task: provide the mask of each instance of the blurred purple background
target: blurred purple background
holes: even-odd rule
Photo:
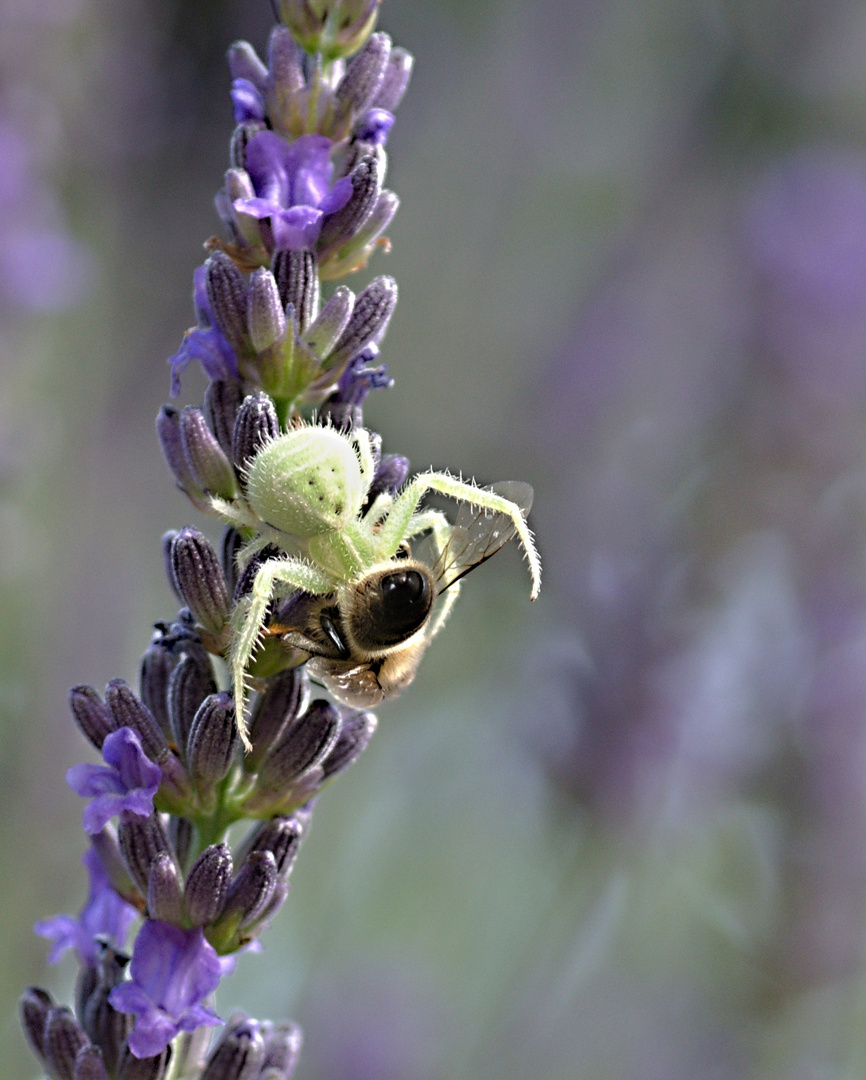
[[[298,1019],[308,1032],[300,1080],[526,1079],[807,1080],[863,1075],[866,1060],[866,258],[866,11],[859,3],[504,0],[385,0],[380,25],[417,56],[416,74],[389,142],[389,183],[402,197],[389,255],[376,255],[365,275],[393,273],[402,297],[382,352],[397,385],[370,400],[367,421],[418,468],[449,467],[482,480],[525,478],[537,488],[533,518],[547,571],[542,599],[530,608],[526,573],[514,551],[479,570],[406,697],[382,710],[380,731],[365,757],[322,798],[285,913],[221,992],[219,1007]],[[4,842],[0,855],[4,1046],[9,1075],[35,1075],[12,1015],[22,984],[45,979],[45,951],[29,924],[82,902],[80,807],[61,777],[86,752],[65,711],[68,686],[134,676],[153,621],[174,613],[158,549],[162,531],[202,520],[174,489],[157,449],[152,420],[168,393],[167,359],[192,321],[191,282],[205,239],[219,228],[211,202],[226,166],[231,117],[224,49],[238,36],[263,49],[272,16],[264,0],[9,2],[0,12],[0,572]],[[196,401],[202,386],[186,379],[183,403]]]

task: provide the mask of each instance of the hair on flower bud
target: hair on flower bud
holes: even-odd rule
[[[228,256],[220,251],[215,251],[205,262],[205,281],[207,298],[216,326],[235,351],[243,353],[246,348],[246,283],[243,276]]]
[[[230,612],[229,597],[219,557],[209,541],[194,527],[184,527],[171,540],[170,554],[171,576],[176,589],[200,625],[219,640],[227,625]]]
[[[209,1056],[200,1080],[255,1080],[259,1077],[265,1051],[265,1043],[259,1025],[256,1021],[244,1018],[228,1025],[222,1036]]]
[[[45,1067],[58,1080],[74,1080],[74,1066],[78,1050],[90,1044],[85,1033],[66,1006],[57,1006],[49,1010],[46,1015],[43,1045]]]
[[[202,852],[187,875],[185,894],[185,901],[187,917],[192,926],[205,926],[215,921],[223,910],[233,874],[233,861],[231,852],[227,844],[223,843],[209,846]]]
[[[118,840],[125,867],[142,896],[147,897],[151,866],[157,857],[163,855],[173,855],[167,834],[158,814],[153,814],[147,818],[125,811],[121,813]]]
[[[242,471],[248,463],[258,452],[264,443],[276,438],[279,433],[279,424],[275,407],[271,398],[263,392],[246,397],[238,413],[233,434],[232,447],[232,456],[237,468]],[[236,574],[236,564],[232,561]]]
[[[269,270],[259,268],[253,271],[249,281],[247,319],[248,331],[253,348],[258,353],[264,352],[279,342],[284,336],[286,329],[285,305],[281,301],[274,276]]]
[[[215,797],[214,786],[227,775],[236,757],[240,742],[235,716],[234,702],[231,693],[223,692],[210,696],[203,701],[196,714],[189,733],[187,754],[190,773],[201,801],[210,801]]]
[[[273,273],[278,289],[280,301],[284,309],[291,303],[295,312],[299,332],[303,334],[318,315],[320,299],[320,290],[316,257],[312,250],[304,249],[292,250],[288,249],[275,252],[271,264]]]
[[[204,411],[208,422],[220,446],[227,455],[231,455],[232,435],[237,413],[244,396],[241,384],[237,380],[213,379],[208,384],[204,398]]]
[[[386,331],[397,302],[398,290],[393,277],[381,276],[374,279],[358,296],[346,328],[327,361],[328,369],[339,369],[364,348],[371,344],[378,344]]]
[[[111,712],[115,728],[129,727],[137,734],[144,754],[153,762],[157,762],[167,748],[166,738],[152,714],[123,679],[110,680],[106,687],[105,700]]]
[[[388,59],[388,64],[383,79],[373,102],[373,106],[387,111],[393,114],[401,102],[410,82],[414,61],[412,55],[404,48],[398,46],[391,49]]]
[[[183,450],[191,473],[199,489],[229,500],[237,495],[237,482],[231,463],[208,426],[202,411],[194,406],[186,406],[180,414],[180,427]]]
[[[104,740],[117,726],[110,710],[93,687],[85,685],[72,687],[69,693],[69,704],[73,715],[81,731],[97,750],[101,750]]]
[[[271,32],[268,44],[268,70],[266,102],[269,117],[277,130],[289,131],[296,107],[296,99],[304,90],[306,82],[303,67],[303,53],[289,29],[278,25]]]
[[[304,341],[321,357],[327,357],[333,349],[336,343],[345,331],[351,317],[355,302],[355,294],[346,286],[338,286],[330,298],[322,308],[318,316],[304,334]]]
[[[184,760],[188,760],[188,737],[195,715],[202,703],[209,695],[216,694],[217,686],[209,660],[196,654],[186,654],[173,671],[168,690],[168,710],[171,728],[175,741]]]

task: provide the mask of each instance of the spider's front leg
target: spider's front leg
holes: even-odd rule
[[[242,741],[247,751],[252,748],[248,735],[245,712],[247,668],[259,642],[271,600],[294,590],[300,590],[316,595],[332,592],[337,584],[333,579],[303,560],[287,557],[269,559],[257,570],[250,593],[236,604],[232,617],[232,635],[230,649],[230,668],[232,676],[237,726]]]

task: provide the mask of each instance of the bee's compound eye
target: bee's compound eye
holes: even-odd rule
[[[353,622],[353,630],[357,639],[365,648],[378,649],[402,643],[423,625],[429,614],[433,601],[433,588],[428,576],[415,568],[384,573],[367,593],[363,612],[359,611]]]

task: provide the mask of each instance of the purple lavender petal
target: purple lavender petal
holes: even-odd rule
[[[94,799],[84,811],[84,828],[91,835],[99,832],[110,818],[126,810],[141,816],[149,816],[153,811],[153,797],[158,789],[162,775],[159,766],[149,760],[142,750],[139,736],[130,727],[122,727],[106,737],[103,747],[103,756],[107,763],[104,767],[85,764],[74,766],[67,771],[67,783],[77,794]]]
[[[354,137],[358,140],[384,146],[395,120],[394,115],[386,109],[378,108],[372,108],[361,117],[355,126]]]
[[[168,361],[171,367],[171,397],[177,397],[181,389],[180,376],[191,361],[198,361],[209,379],[239,379],[237,359],[231,346],[216,326],[207,296],[207,274],[205,266],[201,265],[194,271],[194,283],[193,298],[199,325],[186,333],[179,349]]]
[[[249,120],[265,120],[265,104],[261,94],[251,81],[245,78],[236,78],[233,82],[231,92],[235,122],[239,124]]]
[[[321,211],[307,206],[297,206],[275,214],[272,218],[272,226],[275,245],[278,250],[297,250],[314,247],[319,234],[323,215]]]
[[[120,949],[124,947],[130,926],[138,916],[136,909],[122,899],[113,889],[97,852],[91,847],[81,859],[88,871],[90,886],[88,898],[78,918],[63,914],[38,922],[34,929],[37,934],[55,942],[49,954],[49,961],[54,964],[70,949],[76,949],[83,964],[95,968],[98,958],[98,939],[108,939],[111,944]]]
[[[171,924],[149,919],[143,925],[136,940],[130,966],[131,981],[112,989],[109,1001],[117,1011],[136,1015],[136,1023],[128,1044],[136,1057],[153,1056],[171,1041],[180,1030],[190,1032],[203,1025],[214,1026],[223,1021],[201,1002],[216,989],[222,974],[222,964],[214,949],[205,939],[201,929],[183,930]]]
[[[325,214],[331,214],[343,208],[352,196],[353,190],[352,180],[348,177],[343,177],[336,182],[328,194],[324,197],[319,205],[319,209]]]

